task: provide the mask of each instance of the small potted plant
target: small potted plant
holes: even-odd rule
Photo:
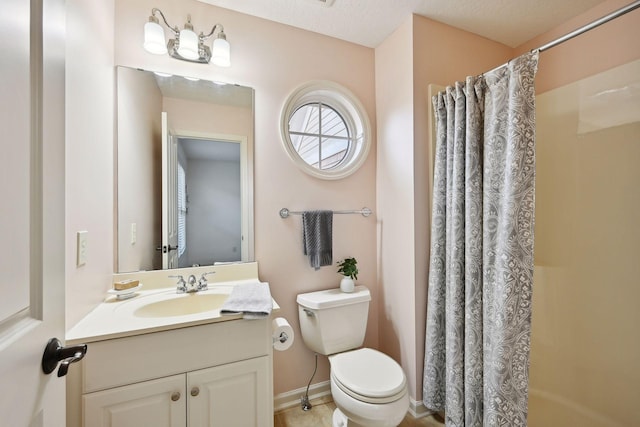
[[[342,292],[350,293],[354,291],[355,286],[354,279],[357,280],[358,271],[357,264],[357,260],[354,258],[347,258],[337,263],[338,267],[338,272],[344,276],[340,283],[340,288]]]

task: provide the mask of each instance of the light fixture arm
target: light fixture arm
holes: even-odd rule
[[[158,20],[154,13],[158,12],[159,13],[163,20],[165,25],[173,32],[175,36],[179,36],[179,30],[177,26],[173,27],[167,22],[166,18],[162,12],[159,8],[154,8],[153,7],[152,12],[150,19],[151,21],[151,18],[155,19],[155,22],[159,21]]]
[[[205,40],[212,36],[216,30],[217,29],[219,29],[220,33],[223,34],[224,34],[224,29],[222,24],[218,23],[216,23],[213,27],[209,34],[205,35],[204,35],[202,31],[199,36],[200,40]]]

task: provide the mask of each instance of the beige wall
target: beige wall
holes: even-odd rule
[[[529,425],[536,427],[554,424],[598,427],[635,425],[638,421],[637,405],[640,376],[637,362],[640,357],[636,330],[640,320],[635,302],[639,299],[637,286],[640,231],[637,224],[638,199],[636,185],[640,180],[638,165],[638,99],[628,89],[638,85],[640,73],[640,13],[635,11],[541,54],[536,82],[537,96],[536,236],[529,412]],[[606,2],[517,48],[520,53],[534,48],[627,4],[628,0],[615,0]],[[619,120],[634,114],[636,118],[625,123]],[[603,102],[597,101],[604,96],[610,96]]]
[[[115,74],[113,63],[114,14],[112,1],[89,2],[81,0],[67,0],[66,5],[67,12],[66,35],[66,185],[66,216],[64,249],[66,257],[66,327],[70,328],[101,301],[110,284],[113,271],[114,213],[114,185],[113,176],[114,140],[114,96]],[[76,267],[76,231],[88,230],[88,261],[84,266]]]
[[[153,269],[154,260],[158,258],[155,248],[161,241],[159,221],[152,220],[156,216],[160,216],[161,199],[160,180],[161,175],[160,166],[162,95],[152,74],[123,67],[117,70],[117,181],[117,206],[116,225],[118,239],[116,256],[117,260],[117,271],[123,272]],[[136,244],[131,244],[131,226],[136,223]]]
[[[640,255],[640,225],[637,220],[640,202],[637,186],[640,181],[640,143],[640,95],[631,88],[640,86],[640,59],[627,64],[550,91],[537,97],[537,133],[535,262],[529,408],[530,427],[541,427],[553,424],[589,427],[630,426],[638,423],[637,401],[640,396],[640,345],[637,328],[640,323],[639,299]]]

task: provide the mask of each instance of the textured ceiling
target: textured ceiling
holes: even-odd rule
[[[325,0],[198,0],[206,3],[334,37],[369,47],[376,47],[392,33],[410,14],[415,13],[474,33],[510,46],[515,47],[602,2],[604,0],[336,0],[331,7],[324,6]]]

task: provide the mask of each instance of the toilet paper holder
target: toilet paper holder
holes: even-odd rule
[[[281,332],[277,338],[275,337],[273,337],[273,342],[280,341],[278,342],[282,343],[286,342],[289,338],[288,333],[287,335],[285,331]]]

